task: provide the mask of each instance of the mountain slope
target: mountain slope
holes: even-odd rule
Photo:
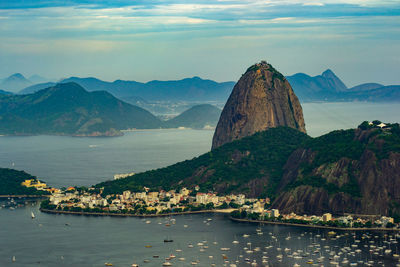
[[[0,91],[0,95],[11,95],[12,93],[7,91],[1,90]]]
[[[278,194],[272,206],[286,212],[298,212],[320,214],[327,212],[338,214],[346,213],[367,214],[400,215],[400,188],[400,131],[399,124],[394,124],[384,130],[365,122],[355,129],[336,131],[308,141],[295,151],[288,159],[283,171],[283,175],[278,190]]]
[[[203,191],[213,190],[220,193],[243,192],[250,196],[268,196],[279,183],[283,167],[290,154],[303,142],[309,139],[307,135],[291,128],[280,127],[257,133],[252,136],[228,143],[196,158],[178,163],[168,167],[137,174],[129,178],[101,183],[96,187],[104,187],[104,194],[121,192],[125,190],[141,191],[144,185],[155,190],[162,189],[179,188],[184,186],[193,189],[198,183]]]
[[[366,121],[356,129],[335,131],[317,138],[312,138],[294,129],[285,127],[272,128],[224,145],[210,152],[193,159],[181,162],[168,167],[137,174],[129,178],[101,183],[96,187],[104,187],[104,194],[121,193],[125,190],[140,191],[145,185],[153,190],[187,187],[193,189],[195,185],[200,185],[200,191],[206,192],[210,190],[223,194],[236,193],[243,193],[251,197],[269,197],[273,200],[272,207],[280,209],[284,213],[295,212],[299,214],[321,214],[325,212],[340,214],[347,213],[370,214],[378,214],[396,216],[400,215],[400,124],[393,124],[383,130],[376,126],[380,121],[371,126]]]
[[[355,86],[351,88],[349,88],[349,91],[366,91],[379,88],[384,87],[384,85],[376,83],[365,83],[363,84],[362,84]]]
[[[99,91],[89,93],[76,83],[65,83],[41,90],[33,94],[23,95],[0,96],[0,134],[11,134],[15,135],[32,134],[50,134],[73,135],[120,135],[119,129],[136,128],[159,128],[161,125],[161,121],[144,109],[122,102],[107,92]]]
[[[179,115],[169,120],[164,123],[164,127],[169,128],[174,128],[183,127],[197,129],[201,129],[207,126],[215,127],[217,123],[221,113],[220,109],[212,105],[207,104],[198,105],[194,106],[187,110],[183,112]]]
[[[46,195],[50,194],[46,191],[41,191],[36,189],[32,187],[29,188],[21,185],[23,181],[32,179],[37,180],[37,178],[23,171],[19,171],[12,169],[4,168],[0,168],[0,195]]]
[[[25,88],[18,92],[18,94],[30,94],[35,93],[40,90],[48,88],[56,85],[56,83],[51,82],[47,82],[45,83],[40,83],[29,86]]]

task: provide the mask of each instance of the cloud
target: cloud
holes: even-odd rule
[[[307,3],[303,3],[303,6],[324,6],[324,3],[318,2],[311,2]]]
[[[304,55],[311,47],[317,58],[319,51],[325,57],[330,56],[328,48],[336,50],[338,54],[347,52],[351,46],[356,50],[361,46],[384,59],[380,47],[384,41],[391,44],[389,51],[399,50],[400,8],[400,1],[382,0],[220,0],[213,1],[207,0],[139,0],[133,1],[123,0],[105,1],[93,0],[78,1],[44,0],[18,0],[14,1],[0,1],[0,63],[0,73],[13,67],[17,73],[19,66],[37,66],[38,57],[47,57],[53,67],[46,70],[56,72],[56,67],[70,61],[81,62],[82,57],[88,60],[86,66],[89,70],[92,62],[97,62],[99,71],[103,63],[106,72],[109,60],[115,60],[115,73],[126,72],[132,62],[142,65],[154,58],[160,61],[174,62],[177,57],[184,66],[185,61],[210,63],[210,61],[227,61],[231,64],[252,63],[248,61],[279,54],[297,57],[297,53]],[[169,66],[164,72],[171,73],[175,69]],[[65,55],[62,61],[58,60],[57,55]],[[226,69],[224,75],[229,75],[230,71]],[[135,69],[144,75],[144,70]],[[66,64],[63,69],[68,69]],[[219,69],[215,68],[217,74]]]

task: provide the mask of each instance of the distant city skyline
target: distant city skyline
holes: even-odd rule
[[[24,1],[0,1],[0,79],[18,72],[27,77],[36,74],[51,79],[58,79],[72,76],[93,77],[110,81],[121,79],[145,82],[151,80],[175,80],[193,76],[220,81],[237,81],[249,65],[265,59],[285,75],[302,72],[312,76],[319,75],[329,67],[350,87],[361,83],[376,82],[387,85],[400,83],[400,2],[392,0],[341,0],[337,1],[283,0],[247,1],[225,0],[196,0],[189,2],[181,0],[170,0],[130,1],[126,0],[110,1],[89,0],[83,1],[60,1],[28,0]]]

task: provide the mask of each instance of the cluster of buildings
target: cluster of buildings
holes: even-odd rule
[[[369,223],[375,226],[386,227],[391,224],[394,225],[394,218],[385,216],[367,216],[363,218],[360,217],[354,218],[350,215],[337,217],[334,218],[331,213],[326,213],[321,216],[313,215],[300,215],[293,213],[280,215],[278,210],[267,210],[259,214],[261,218],[275,218],[280,216],[281,220],[285,221],[296,220],[306,222],[310,224],[316,224],[320,222],[328,223],[333,222],[348,226],[349,227],[363,226]]]
[[[125,191],[121,194],[111,194],[104,197],[101,195],[102,191],[98,192],[92,188],[84,192],[80,192],[74,188],[67,188],[66,191],[53,193],[50,198],[50,204],[54,205],[59,209],[69,209],[73,208],[90,209],[100,209],[105,212],[127,212],[131,213],[139,210],[143,213],[151,213],[155,214],[165,212],[186,211],[196,207],[207,209],[220,207],[225,208],[233,206],[236,207],[250,208],[256,210],[264,207],[265,203],[269,203],[269,199],[250,199],[241,194],[236,195],[232,194],[224,196],[219,196],[214,193],[206,193],[196,192],[197,186],[193,192],[185,187],[178,191],[173,190],[169,191],[150,192],[147,187],[145,192],[137,192]]]
[[[58,193],[62,192],[60,190],[56,188],[48,187],[46,183],[44,183],[37,179],[28,179],[23,182],[22,181],[21,185],[29,188],[32,187],[38,190],[45,191],[52,193]]]
[[[193,208],[207,209],[218,208],[234,208],[240,211],[246,211],[247,214],[257,214],[259,219],[274,218],[278,218],[283,221],[297,220],[312,224],[322,222],[327,223],[331,222],[338,223],[351,227],[371,223],[376,226],[384,227],[394,224],[394,218],[383,216],[377,216],[373,219],[369,218],[354,218],[349,215],[334,218],[331,213],[326,213],[321,216],[313,215],[299,215],[294,213],[286,214],[280,214],[279,209],[268,209],[270,202],[269,198],[262,199],[248,198],[243,194],[219,196],[214,193],[206,193],[198,192],[199,188],[197,185],[194,191],[184,188],[177,191],[173,190],[169,191],[149,191],[149,187],[142,192],[132,192],[128,190],[120,194],[112,194],[102,197],[102,188],[100,191],[90,188],[86,191],[80,191],[73,187],[69,187],[64,192],[58,189],[48,188],[45,183],[33,179],[24,181],[22,184],[28,187],[34,187],[40,190],[50,190],[51,194],[50,199],[50,204],[55,205],[56,209],[69,210],[76,208],[84,210],[96,209],[105,212],[114,212],[150,214],[157,214],[167,212],[177,212],[193,210]]]

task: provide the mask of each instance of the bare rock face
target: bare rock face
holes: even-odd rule
[[[301,106],[297,97],[294,93],[291,86],[284,76],[273,68],[269,63],[263,62],[251,66],[236,84],[222,112],[214,134],[212,145],[212,150],[224,144],[253,134],[260,131],[279,126],[287,126],[306,132],[304,120]]]

